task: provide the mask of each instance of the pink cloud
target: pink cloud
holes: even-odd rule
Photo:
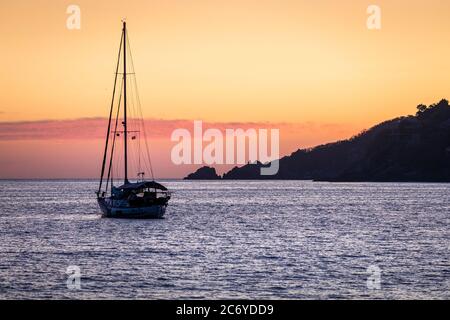
[[[107,119],[103,118],[82,118],[71,120],[53,120],[10,122],[0,122],[0,141],[23,140],[58,140],[75,139],[79,140],[88,139],[105,139],[107,124]],[[294,135],[298,137],[307,136],[313,134],[317,134],[321,136],[337,133],[345,135],[356,133],[357,128],[354,126],[338,124],[321,124],[309,122],[301,123],[281,123],[259,122],[204,122],[203,126],[205,130],[209,128],[228,129],[235,129],[240,128],[244,129],[253,128],[257,129],[262,128],[277,128],[289,135]],[[180,128],[192,129],[193,125],[193,120],[173,120],[147,119],[144,121],[148,139],[157,138],[169,138],[173,130]],[[131,131],[135,122],[131,118],[130,123]]]
[[[101,118],[58,120],[23,122],[0,122],[0,178],[93,178],[97,176],[101,162],[107,123],[107,119]],[[242,123],[238,122],[226,123],[204,122],[203,129],[216,128],[220,130],[241,128],[270,129],[280,129],[280,152],[282,156],[289,154],[300,148],[307,148],[320,144],[347,138],[359,132],[363,128],[353,125],[331,124],[324,124],[308,122],[302,123],[274,123],[264,122]],[[183,128],[193,131],[193,120],[168,120],[146,119],[145,124],[155,171],[158,178],[180,178],[195,170],[198,166],[190,165],[176,166],[171,161],[171,149],[176,143],[169,140],[174,129]],[[221,173],[229,169],[229,166],[220,166],[216,169]]]

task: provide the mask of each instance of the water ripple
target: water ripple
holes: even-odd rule
[[[205,182],[167,181],[166,185],[175,192],[164,221],[134,221],[101,219],[94,197],[97,182],[91,181],[0,181],[0,299],[130,299],[253,299],[365,299],[450,298],[450,235],[448,231],[450,211],[450,184],[376,184],[366,183],[346,184],[318,183],[294,181],[242,182]],[[71,265],[79,266],[82,274],[80,291],[71,291],[66,288],[66,268]],[[367,285],[367,267],[375,265],[381,269],[381,290],[368,290]]]

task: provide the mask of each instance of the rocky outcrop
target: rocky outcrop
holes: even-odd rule
[[[186,177],[183,179],[188,180],[217,180],[222,178],[217,174],[215,169],[210,167],[205,166],[199,169],[195,172],[190,174]]]

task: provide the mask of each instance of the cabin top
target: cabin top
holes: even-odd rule
[[[129,183],[125,184],[117,188],[117,189],[124,190],[131,190],[142,189],[147,188],[160,190],[165,191],[169,190],[164,186],[155,181],[143,181],[145,182]]]

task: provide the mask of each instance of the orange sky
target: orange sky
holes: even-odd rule
[[[225,1],[211,0],[196,1],[186,0],[130,0],[126,1],[104,0],[17,0],[0,2],[0,27],[2,31],[0,42],[0,122],[74,119],[107,116],[112,87],[114,67],[121,29],[120,19],[126,16],[145,118],[164,119],[200,119],[213,122],[266,122],[313,123],[319,126],[329,124],[354,129],[355,133],[380,121],[414,112],[414,106],[420,103],[430,104],[450,96],[450,2],[439,0],[377,0],[373,1],[289,0],[229,0]],[[382,30],[372,32],[366,28],[366,10],[369,4],[378,4],[382,10]],[[81,7],[81,30],[66,29],[66,7],[73,3]],[[327,135],[307,142],[299,137],[298,147],[342,138],[338,131],[327,131]],[[0,143],[0,162],[13,147],[10,141]],[[15,172],[2,167],[0,176],[14,176]]]

